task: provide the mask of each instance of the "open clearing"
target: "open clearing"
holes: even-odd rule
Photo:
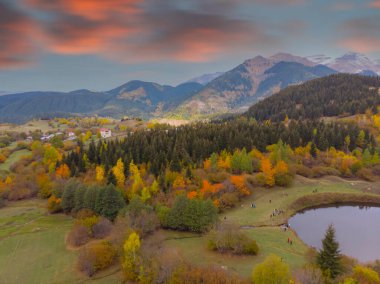
[[[184,258],[192,263],[202,265],[212,265],[225,266],[231,271],[236,272],[245,277],[250,277],[254,266],[261,262],[271,253],[273,253],[281,257],[293,270],[303,266],[306,262],[307,245],[302,242],[292,230],[284,231],[277,225],[285,223],[290,216],[295,213],[290,207],[293,202],[299,198],[305,196],[322,193],[350,193],[359,194],[364,193],[368,194],[368,188],[377,189],[378,184],[361,181],[356,181],[346,180],[334,177],[327,177],[319,179],[309,179],[301,177],[297,177],[293,186],[289,188],[284,188],[262,189],[258,190],[249,198],[243,201],[239,207],[221,214],[219,219],[224,220],[224,215],[228,222],[237,224],[243,227],[248,226],[244,229],[258,244],[260,250],[258,256],[235,256],[213,252],[207,250],[207,238],[201,235],[168,231],[165,232],[167,246],[177,248]],[[283,209],[284,213],[272,218],[270,216],[274,209]],[[289,236],[293,241],[293,245],[289,245],[287,241]],[[256,208],[251,208],[252,203],[256,204]],[[317,193],[312,192],[317,188]]]
[[[367,193],[376,191],[378,184],[327,177],[319,179],[309,179],[297,177],[294,185],[290,188],[259,189],[239,207],[221,214],[220,219],[235,223],[241,226],[251,226],[244,230],[258,243],[260,250],[258,256],[235,256],[213,252],[207,250],[207,238],[196,234],[170,231],[163,231],[167,246],[178,249],[179,253],[189,262],[199,265],[214,265],[223,266],[245,277],[250,277],[253,267],[264,260],[268,254],[274,253],[281,257],[294,269],[301,267],[306,263],[306,254],[308,247],[290,230],[285,232],[277,225],[284,222],[293,212],[289,208],[294,201],[301,197],[321,193]],[[78,252],[74,250],[67,250],[65,244],[65,237],[72,225],[72,218],[61,214],[51,215],[46,213],[46,200],[27,200],[10,203],[4,208],[0,209],[0,283],[88,283],[120,283],[120,273],[117,266],[95,275],[94,279],[88,279],[77,271],[75,267]],[[275,209],[283,209],[285,213],[274,218],[270,218],[270,214]],[[289,236],[293,241],[293,245],[289,245],[287,241]],[[250,208],[252,203],[256,204],[256,208]],[[312,193],[317,188],[319,193]]]
[[[66,249],[65,240],[66,234],[72,225],[72,218],[61,214],[53,215],[46,214],[45,200],[28,200],[10,203],[7,207],[0,209],[0,283],[6,283],[8,284],[19,283],[41,284],[46,283],[84,283],[88,281],[92,283],[120,283],[118,274],[113,271],[103,273],[95,276],[96,280],[88,280],[76,270],[75,265],[77,258],[77,251],[70,251]],[[102,277],[102,275],[112,274],[110,276]]]
[[[31,153],[32,152],[26,149],[22,149],[24,150],[19,150],[14,152],[8,157],[4,163],[0,164],[0,170],[2,170],[9,171],[10,167],[16,162],[20,159],[25,156],[29,156]]]

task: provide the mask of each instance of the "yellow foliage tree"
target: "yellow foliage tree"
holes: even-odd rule
[[[352,277],[355,281],[356,279],[356,283],[367,284],[380,284],[380,278],[378,273],[372,269],[368,267],[358,265],[354,268]]]
[[[258,284],[264,283],[289,284],[290,278],[291,276],[290,272],[289,267],[286,263],[281,260],[281,258],[273,254],[271,254],[265,259],[263,263],[257,265],[253,272],[252,277],[253,283]]]
[[[105,176],[105,170],[103,166],[96,166],[96,170],[95,168],[96,174],[96,179],[98,182],[102,182],[104,180]]]
[[[132,161],[129,166],[129,169],[131,177],[133,184],[132,182],[131,194],[133,194],[128,198],[132,198],[132,195],[140,193],[139,192],[143,189],[144,185],[143,180],[142,180],[140,172],[138,168],[134,163],[133,161]]]
[[[275,173],[281,174],[285,174],[288,173],[288,167],[287,163],[281,160],[282,161],[280,161],[276,164],[275,169],[274,168]]]
[[[122,188],[124,186],[125,182],[124,168],[124,164],[121,158],[119,158],[116,164],[112,169],[114,175],[115,175],[117,182],[117,186]]]
[[[10,185],[11,185],[13,181],[11,177],[8,175],[5,179],[4,183],[9,186]]]
[[[176,190],[184,189],[186,186],[186,184],[185,180],[181,174],[178,174],[173,183],[173,189]]]
[[[44,173],[40,173],[42,174],[37,175],[36,179],[39,187],[39,196],[43,198],[47,198],[50,197],[52,190],[53,185],[52,184],[51,180],[50,180],[48,175]]]
[[[124,256],[123,258],[122,265],[126,279],[127,280],[136,280],[137,276],[136,266],[137,264],[138,253],[140,249],[141,245],[140,237],[139,236],[136,232],[132,232],[129,236],[127,240],[125,242],[123,248]]]

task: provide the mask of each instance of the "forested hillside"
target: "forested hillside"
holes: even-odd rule
[[[260,121],[264,120],[281,121],[287,117],[291,119],[316,119],[326,116],[330,117],[332,116],[362,114],[368,109],[377,114],[377,107],[380,103],[380,77],[372,77],[344,74],[337,74],[326,77],[313,80],[297,86],[291,86],[268,98],[252,106],[246,114],[247,116],[252,117]]]
[[[307,145],[310,141],[314,141],[316,147],[321,150],[326,150],[331,146],[341,150],[345,149],[352,150],[356,148],[360,130],[356,125],[349,125],[318,122],[291,122],[288,128],[284,123],[263,124],[241,119],[224,123],[188,125],[179,128],[171,127],[158,128],[150,131],[138,131],[122,141],[101,142],[96,145],[92,142],[87,150],[81,147],[80,151],[72,152],[63,160],[69,167],[72,174],[86,172],[85,163],[86,158],[91,163],[105,166],[105,173],[121,158],[126,165],[133,161],[138,164],[147,163],[151,171],[157,176],[168,168],[179,172],[184,168],[201,163],[213,153],[218,153],[224,150],[231,152],[237,149],[245,149],[249,150],[256,148],[261,151],[265,151],[266,147],[276,143],[280,140],[294,148]],[[375,144],[374,138],[366,131],[365,133],[362,147],[367,148],[367,146]],[[345,140],[347,136],[351,137],[348,145]]]

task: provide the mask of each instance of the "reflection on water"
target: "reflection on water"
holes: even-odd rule
[[[305,243],[316,248],[320,249],[322,245],[321,241],[329,224],[333,224],[336,231],[336,236],[340,246],[341,252],[357,259],[362,262],[372,261],[376,259],[380,259],[380,207],[354,206],[342,206],[334,207],[313,209],[297,214],[290,219],[289,223],[292,228]]]

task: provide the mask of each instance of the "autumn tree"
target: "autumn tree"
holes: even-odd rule
[[[124,168],[124,164],[121,158],[119,158],[116,164],[112,169],[112,171],[114,175],[116,178],[117,182],[117,186],[121,188],[124,186],[125,181]]]
[[[257,265],[253,271],[252,280],[254,284],[263,284],[261,283],[270,284],[288,284],[291,276],[289,266],[284,262],[283,262],[281,258],[271,253],[261,264]]]
[[[57,177],[64,179],[68,179],[70,176],[70,170],[68,166],[66,165],[68,164],[64,164],[60,165],[56,170],[56,173],[55,173]]]
[[[268,186],[272,186],[275,184],[274,173],[275,173],[270,161],[271,160],[265,157],[261,159],[261,170],[264,176],[265,180],[265,184]]]
[[[239,196],[246,196],[250,195],[250,192],[246,184],[245,179],[243,175],[232,175],[230,178],[231,183],[233,184],[239,193]]]
[[[101,182],[105,179],[105,171],[103,166],[96,166],[95,170],[96,172],[96,181]]]
[[[137,279],[138,273],[137,269],[138,259],[138,255],[141,245],[140,237],[139,236],[136,232],[132,232],[128,237],[123,246],[123,254],[124,252],[123,258],[122,265],[124,273],[126,280],[130,280],[132,281]]]
[[[358,265],[354,267],[353,272],[352,278],[357,282],[355,283],[366,284],[380,284],[380,278],[378,273],[372,269],[368,267]]]

